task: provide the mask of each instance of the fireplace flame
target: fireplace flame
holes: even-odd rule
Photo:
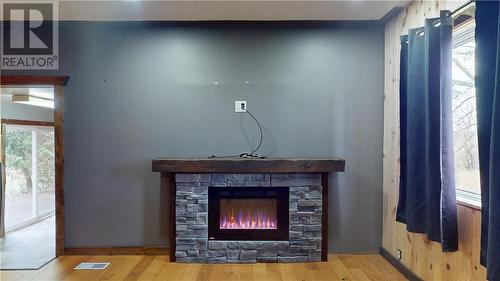
[[[252,212],[248,211],[244,212],[240,210],[235,212],[233,208],[225,213],[221,214],[220,221],[220,229],[277,229],[276,217],[271,217],[264,212],[257,210]]]

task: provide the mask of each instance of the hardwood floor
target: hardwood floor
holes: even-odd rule
[[[181,281],[262,281],[332,281],[341,280],[360,281],[373,280],[380,281],[385,280],[392,281],[407,280],[393,267],[379,255],[329,255],[329,261],[316,263],[282,264],[223,264],[219,265],[168,263],[168,256],[65,256],[58,258],[39,270],[27,271],[0,271],[0,281],[23,280],[35,280],[39,281],[50,280],[158,280]],[[110,266],[104,270],[76,270],[72,269],[81,262],[111,262]]]

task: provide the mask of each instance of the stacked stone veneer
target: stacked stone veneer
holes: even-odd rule
[[[176,245],[175,254],[177,262],[198,263],[244,263],[267,262],[304,262],[321,260],[322,198],[321,178],[319,174],[176,174]],[[289,241],[225,241],[208,239],[208,190],[211,186],[234,187],[246,186],[263,187],[278,187],[289,188]]]

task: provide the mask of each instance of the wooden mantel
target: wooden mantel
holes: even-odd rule
[[[340,158],[310,159],[271,158],[261,159],[227,158],[182,159],[178,158],[160,158],[152,161],[152,168],[154,172],[179,173],[318,173],[343,172],[345,168],[345,160]]]
[[[169,224],[170,242],[170,261],[175,262],[175,238],[176,234],[175,217],[176,210],[175,205],[175,195],[176,191],[175,174],[182,173],[260,173],[264,174],[293,173],[312,173],[321,174],[322,190],[322,261],[327,261],[328,245],[328,173],[343,172],[345,169],[345,160],[340,158],[305,158],[301,159],[291,158],[276,158],[256,159],[234,158],[160,158],[152,160],[152,171],[161,173],[161,186],[168,190],[170,199],[170,220]]]

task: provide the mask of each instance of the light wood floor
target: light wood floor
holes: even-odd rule
[[[324,281],[347,280],[355,281],[378,280],[406,280],[401,274],[379,255],[329,255],[329,262],[290,264],[264,264],[264,263],[248,265],[234,264],[212,265],[169,263],[167,256],[64,256],[53,261],[39,270],[31,271],[0,271],[0,280],[4,281],[11,280],[35,280],[39,281],[50,280],[156,280],[183,281],[241,281],[245,280],[252,281]],[[112,262],[106,270],[72,270],[79,262]]]

